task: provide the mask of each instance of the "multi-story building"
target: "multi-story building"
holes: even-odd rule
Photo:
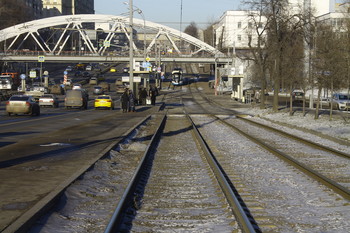
[[[30,10],[32,14],[33,19],[38,19],[42,18],[42,8],[43,10],[42,0],[25,0],[25,3],[26,5]]]
[[[334,8],[333,11],[327,13],[319,16],[316,18],[317,22],[317,23],[321,23],[331,25],[334,31],[338,31],[340,32],[345,30],[345,31],[349,30],[346,27],[346,20],[350,20],[350,3],[336,3]]]
[[[221,17],[218,23],[214,27],[215,42],[215,46],[220,49],[230,48],[243,49],[248,47],[248,42],[250,38],[252,40],[253,44],[256,43],[256,33],[252,32],[255,27],[251,16],[259,13],[252,11],[226,11]],[[289,0],[289,4],[292,11],[299,12],[306,6],[310,4],[312,14],[320,20],[324,20],[330,18],[337,18],[332,20],[333,25],[336,24],[340,24],[342,20],[340,18],[345,16],[340,14],[341,8],[344,12],[344,4],[337,3],[342,0]],[[264,24],[265,19],[263,18],[261,23]]]
[[[226,11],[222,16],[219,21],[214,27],[215,42],[215,46],[220,49],[225,48],[230,48],[241,49],[248,48],[248,43],[250,39],[253,45],[255,45],[257,41],[257,37],[256,33],[252,33],[256,26],[252,19],[253,15],[258,15],[258,12],[252,11]],[[265,21],[264,17],[258,26],[262,28]]]
[[[47,17],[62,15],[66,15],[85,14],[94,14],[94,0],[42,0],[44,9],[44,16]]]

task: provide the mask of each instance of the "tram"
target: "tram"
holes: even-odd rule
[[[180,86],[185,84],[183,74],[183,72],[181,68],[174,68],[172,72],[172,82],[171,82],[173,86]]]

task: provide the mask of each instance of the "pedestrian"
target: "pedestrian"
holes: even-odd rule
[[[148,95],[147,92],[146,88],[141,88],[140,92],[139,93],[140,105],[146,105],[146,100]]]
[[[133,90],[129,90],[129,112],[135,112],[135,97],[132,91]]]
[[[158,93],[158,92],[155,86],[151,86],[149,91],[149,95],[151,99],[151,104],[154,105],[155,105],[156,101],[156,97]]]
[[[128,89],[125,89],[125,90],[122,95],[121,98],[121,102],[123,113],[127,112],[128,111],[129,101],[129,94]]]

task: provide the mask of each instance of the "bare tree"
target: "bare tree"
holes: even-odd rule
[[[343,87],[347,85],[346,79],[348,70],[347,63],[346,54],[347,52],[344,46],[344,38],[340,34],[336,33],[330,25],[320,24],[317,28],[316,42],[316,46],[315,53],[313,59],[314,78],[316,81],[318,89],[318,101],[317,101],[315,118],[317,119],[318,117],[319,102],[322,90],[326,88],[329,88],[331,92],[331,95],[333,95],[334,90],[338,90]],[[333,105],[331,101],[330,119],[332,119],[332,113]]]
[[[273,107],[274,111],[278,111],[279,101],[279,92],[280,88],[284,89],[287,84],[291,91],[297,83],[299,83],[302,76],[300,75],[302,54],[302,22],[299,15],[291,11],[288,1],[284,0],[251,0],[243,2],[252,10],[250,18],[254,25],[253,30],[248,31],[249,45],[251,53],[251,57],[259,71],[262,88],[265,91],[268,76],[273,82],[274,95],[273,98]],[[264,95],[261,95],[261,108],[264,108]],[[252,38],[256,38],[256,44],[252,44]]]
[[[191,22],[190,25],[187,26],[184,31],[185,33],[192,36],[196,38],[198,38],[198,28],[195,22]],[[195,48],[195,46],[194,45],[190,45],[191,50],[194,50]]]

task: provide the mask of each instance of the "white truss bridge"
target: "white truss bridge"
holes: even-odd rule
[[[0,31],[0,42],[3,46],[0,53],[0,60],[5,61],[36,61],[39,56],[45,56],[45,61],[54,61],[58,62],[69,61],[109,62],[128,61],[128,52],[130,41],[129,30],[130,32],[129,18],[122,16],[94,14],[83,14],[79,15],[58,16],[31,21],[23,23],[4,29]],[[224,63],[232,60],[232,58],[227,57],[215,48],[198,39],[187,34],[166,26],[141,19],[134,18],[132,27],[140,38],[143,34],[143,39],[133,40],[132,46],[135,52],[135,60],[143,60],[146,55],[150,57],[151,61],[155,58],[157,44],[166,42],[168,48],[170,47],[173,52],[162,54],[162,61],[209,63],[219,62]],[[114,43],[116,36],[123,34],[127,41],[127,46],[124,47]],[[72,42],[77,36],[84,47],[84,52],[79,48],[73,50]],[[102,34],[91,25],[108,24],[110,30],[104,30]],[[25,49],[28,44],[38,49]],[[98,46],[99,40],[103,40],[104,46]],[[123,47],[124,51],[118,50],[117,47]],[[96,34],[101,35],[96,39]]]

